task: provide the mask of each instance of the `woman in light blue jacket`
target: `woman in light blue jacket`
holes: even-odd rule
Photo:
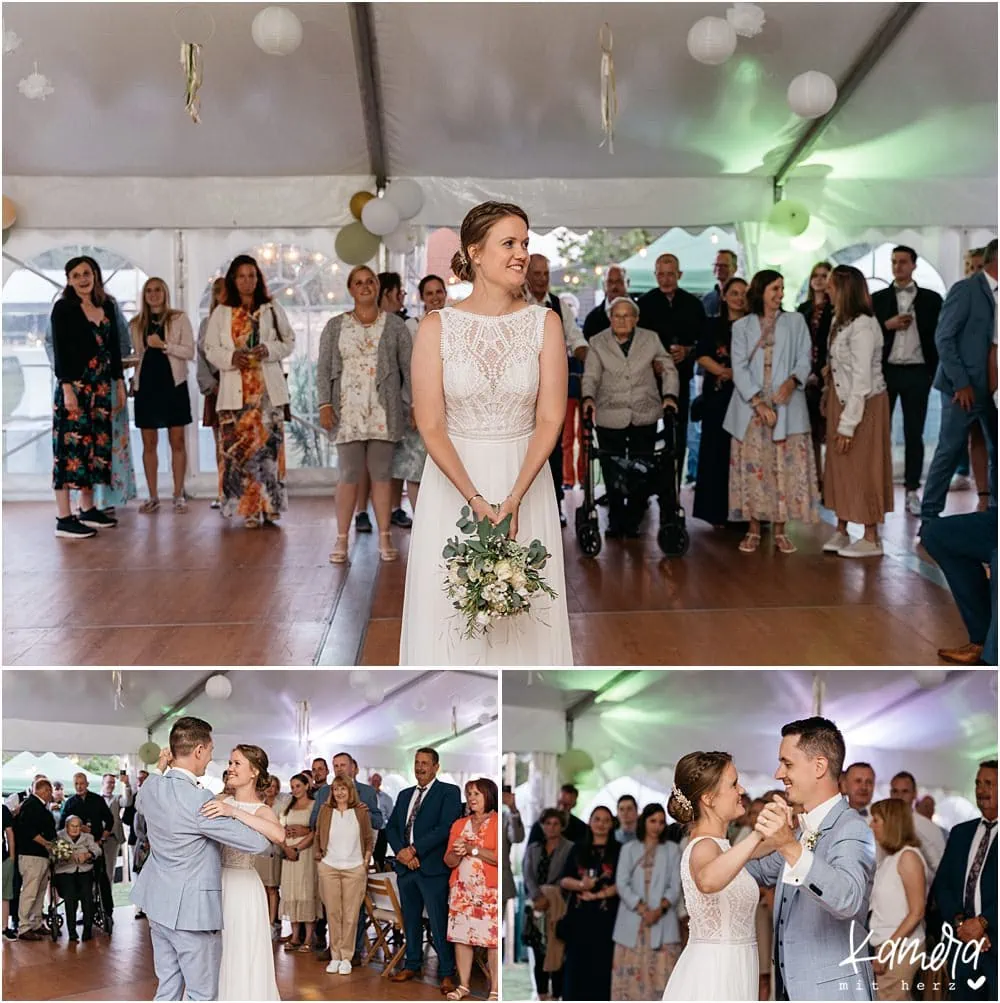
[[[666,840],[666,813],[662,804],[652,803],[645,806],[638,822],[635,839],[622,847],[617,867],[616,881],[620,902],[613,933],[615,945],[611,1000],[659,1000],[682,950],[681,937],[676,907],[681,897],[680,854],[677,844]]]
[[[749,314],[733,325],[731,354],[734,389],[723,426],[732,436],[729,491],[730,522],[749,521],[749,530],[738,548],[749,554],[759,549],[761,520],[773,523],[775,546],[781,553],[792,554],[796,548],[784,531],[789,519],[812,523],[819,521],[819,500],[815,459],[811,444],[809,415],[804,389],[811,370],[811,340],[802,314],[782,312],[783,278],[777,271],[765,270],[754,275],[748,294]]]

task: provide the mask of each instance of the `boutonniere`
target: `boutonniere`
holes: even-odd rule
[[[820,832],[818,831],[813,831],[806,834],[803,841],[803,846],[810,851],[814,851],[819,840],[820,836]]]

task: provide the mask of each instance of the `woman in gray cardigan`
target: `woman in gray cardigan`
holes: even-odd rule
[[[83,941],[91,940],[94,910],[92,873],[95,859],[102,858],[102,852],[91,834],[82,832],[82,824],[79,816],[71,815],[66,820],[65,828],[57,833],[57,840],[70,844],[74,852],[70,859],[56,863],[54,869],[55,884],[60,896],[64,899],[67,928],[70,941],[77,941],[76,925],[77,904],[82,905],[83,921]]]
[[[392,543],[390,500],[392,460],[396,443],[402,439],[405,429],[414,425],[411,410],[404,405],[404,398],[409,400],[411,337],[401,317],[381,311],[378,306],[379,283],[374,272],[366,266],[357,266],[348,275],[347,288],[355,303],[354,310],[330,319],[321,334],[317,370],[320,425],[328,431],[336,430],[339,476],[336,500],[338,535],[329,560],[333,563],[348,562],[348,537],[361,475],[367,466],[371,481],[371,491],[379,533],[379,551],[382,561],[395,561],[399,555]]]
[[[624,845],[619,857],[615,882],[620,901],[613,934],[615,946],[611,999],[617,1000],[660,1000],[682,949],[677,907],[681,894],[680,853],[678,845],[666,839],[667,822],[665,809],[661,804],[652,803],[645,806],[637,825],[636,839]]]
[[[645,501],[629,500],[613,489],[614,466],[609,454],[622,457],[653,453],[658,421],[665,407],[676,411],[679,383],[675,365],[656,333],[638,327],[639,307],[632,299],[623,296],[613,300],[609,312],[611,327],[593,337],[587,356],[582,383],[582,409],[584,417],[594,420],[600,450],[609,455],[600,457],[609,500],[609,520],[605,534],[606,538],[638,537],[640,523],[645,510]],[[656,378],[659,371],[663,376],[662,395]]]
[[[568,858],[574,844],[563,835],[563,817],[557,809],[551,808],[544,810],[539,821],[544,835],[543,841],[530,843],[525,852],[521,867],[529,920],[534,924],[535,935],[530,936],[535,984],[539,999],[562,998],[563,970],[546,971],[544,965],[546,950],[545,933],[546,925],[544,917],[537,915],[548,910],[549,902],[540,889],[545,885],[558,886]]]

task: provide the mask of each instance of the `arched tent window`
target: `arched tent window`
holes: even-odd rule
[[[52,365],[46,346],[46,336],[53,303],[65,286],[64,262],[75,256],[90,255],[100,264],[107,291],[117,300],[126,318],[134,315],[142,287],[148,276],[138,265],[111,249],[92,245],[74,244],[51,248],[31,258],[10,274],[3,288],[3,472],[6,486],[16,490],[35,491],[48,488],[52,468],[51,434],[53,392]]]
[[[349,269],[325,254],[300,245],[287,243],[268,243],[247,248],[242,252],[255,258],[265,278],[269,293],[283,308],[295,333],[295,351],[285,364],[294,421],[286,425],[287,468],[325,467],[333,465],[335,455],[327,437],[318,425],[318,403],[315,369],[322,329],[330,318],[353,308],[345,283]],[[215,471],[215,447],[210,429],[199,429],[199,461],[201,471]],[[219,266],[204,288],[199,303],[199,322],[208,317],[213,279],[224,275],[229,265],[228,260]]]

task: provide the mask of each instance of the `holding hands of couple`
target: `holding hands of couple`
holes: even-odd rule
[[[797,842],[793,810],[780,795],[774,795],[773,799],[762,809],[753,830],[762,836],[763,842],[773,850],[780,850],[783,846]]]

